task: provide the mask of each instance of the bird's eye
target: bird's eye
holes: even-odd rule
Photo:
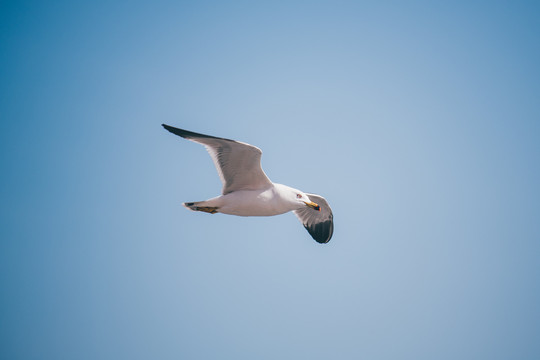
[[[302,196],[301,194],[297,194],[297,198],[299,199],[303,197]]]

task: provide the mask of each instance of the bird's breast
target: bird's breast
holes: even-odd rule
[[[291,210],[290,205],[285,203],[275,192],[271,187],[270,189],[260,190],[242,190],[233,192],[222,196],[221,198],[222,204],[219,209],[219,212],[226,214],[242,216],[271,216],[285,213]]]

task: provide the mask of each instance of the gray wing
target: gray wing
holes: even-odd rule
[[[272,183],[261,168],[261,159],[262,151],[258,148],[249,144],[228,139],[210,136],[189,131],[162,124],[165,129],[172,133],[180,136],[184,138],[204,145],[211,156],[223,184],[222,193],[224,195],[237,190],[251,190],[264,189],[270,187]]]
[[[312,194],[307,194],[310,200],[316,203],[320,206],[320,211],[307,207],[300,210],[295,210],[294,213],[302,223],[314,240],[320,243],[325,243],[329,242],[333,234],[334,225],[333,224],[333,213],[326,199],[318,195]]]

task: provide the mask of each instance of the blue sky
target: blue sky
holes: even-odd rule
[[[0,159],[1,170],[0,314],[1,358],[12,359],[300,359],[531,359],[540,357],[540,189],[540,79],[539,6],[531,2],[357,2],[353,1],[223,2],[6,2],[0,5]],[[263,167],[271,180],[325,196],[334,210],[335,232],[330,244],[317,245],[292,214],[266,218],[248,218],[188,212],[180,203],[218,196],[221,185],[210,158],[202,147],[166,133],[160,123],[255,144],[263,150]]]

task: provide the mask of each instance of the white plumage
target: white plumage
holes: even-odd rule
[[[188,209],[195,211],[202,211],[210,213],[221,213],[242,216],[271,216],[293,211],[314,239],[320,243],[326,243],[331,239],[333,232],[333,215],[330,207],[325,199],[319,195],[309,194],[282,184],[272,183],[261,167],[261,159],[262,151],[253,145],[233,140],[205,135],[162,124],[165,129],[184,138],[204,145],[211,156],[223,184],[222,195],[205,201],[183,203]]]

